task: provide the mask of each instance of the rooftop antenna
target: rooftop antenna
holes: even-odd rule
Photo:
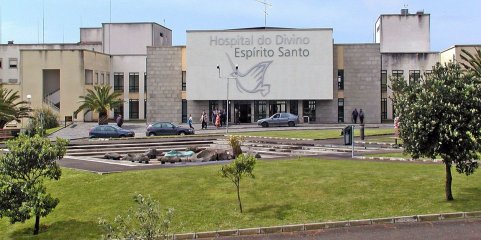
[[[257,1],[259,3],[263,4],[264,6],[265,23],[265,29],[267,24],[266,23],[267,16],[268,14],[267,9],[268,5],[270,7],[272,7],[272,3],[271,5],[268,1],[267,3],[267,0],[254,0]]]
[[[42,36],[43,34],[42,38],[42,40],[43,38],[42,43],[45,44],[45,31],[44,33],[45,27],[45,7],[44,3],[45,1],[43,0],[42,3],[43,10],[42,23],[43,27],[42,25]]]
[[[112,1],[110,0],[109,3],[109,24],[110,22],[109,27],[109,54],[111,54],[111,35],[112,19]]]

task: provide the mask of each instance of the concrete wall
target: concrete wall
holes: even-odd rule
[[[456,45],[440,53],[440,61],[442,64],[446,63],[450,61],[456,61],[460,63],[465,63],[467,62],[461,59],[461,55],[463,54],[462,50],[465,50],[471,54],[475,55],[476,53],[476,49],[481,49],[481,45]]]
[[[83,43],[93,43],[93,42],[97,43],[101,43],[102,41],[102,28],[80,28],[80,42]]]
[[[32,96],[31,103],[31,108],[41,108],[43,105],[43,69],[59,69],[60,73],[60,99],[61,103],[59,115],[61,120],[66,116],[71,116],[76,109],[80,106],[79,100],[79,96],[85,95],[85,90],[84,73],[86,68],[94,70],[94,72],[110,72],[110,58],[106,55],[94,52],[77,50],[50,50],[46,51],[42,50],[24,50],[20,51],[22,62],[20,70],[23,78],[23,83],[20,89],[22,97],[26,100],[26,95],[30,94]],[[82,113],[79,113],[77,120],[83,121],[84,117]]]
[[[122,72],[124,75],[124,90],[123,94],[124,106],[124,111],[123,115],[125,120],[129,120],[129,99],[139,99],[139,119],[144,119],[144,100],[146,95],[144,91],[144,74],[146,71],[146,56],[138,55],[118,55],[116,56],[112,56],[112,70],[110,84],[111,82],[112,87],[114,83],[113,79],[114,73],[118,72]],[[129,93],[129,73],[134,72],[139,73],[139,93]],[[152,84],[148,84],[148,86],[153,86]]]
[[[182,47],[147,47],[147,66],[148,86],[147,95],[148,99],[147,104],[147,122],[162,121],[170,121],[176,123],[181,122],[182,110],[181,86],[182,74]]]
[[[382,70],[386,70],[388,76],[387,85],[391,86],[390,78],[392,75],[392,70],[403,70],[403,75],[405,80],[409,82],[409,70],[420,70],[421,75],[422,77],[426,70],[431,70],[436,63],[440,61],[440,57],[439,53],[435,52],[429,53],[386,53],[382,54]],[[389,96],[392,96],[392,91],[388,86],[387,92],[387,119],[393,119],[393,109],[392,102]]]
[[[430,14],[409,14],[405,15],[397,14],[391,15],[381,15],[376,24],[379,28],[376,27],[375,32],[375,43],[381,43],[380,51],[383,53],[404,52],[402,53],[422,52],[426,52],[430,51]]]
[[[365,123],[381,123],[380,106],[381,93],[380,69],[381,63],[380,44],[342,44],[344,55],[344,118],[346,123],[350,122],[352,112],[356,107],[358,111],[362,108],[365,115]],[[337,100],[334,104],[337,106]],[[337,121],[337,113],[336,115],[336,123]]]

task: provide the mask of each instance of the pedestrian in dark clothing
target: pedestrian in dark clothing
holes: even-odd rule
[[[360,124],[363,124],[364,122],[364,113],[362,109],[361,108],[359,114]]]
[[[204,112],[206,111],[204,111],[201,116],[200,120],[202,125],[202,129],[207,129],[207,114]]]
[[[122,115],[119,114],[116,119],[117,126],[120,127],[123,125],[123,119]]]
[[[353,112],[352,113],[352,119],[355,124],[357,124],[357,122],[358,112],[356,108],[355,108]]]

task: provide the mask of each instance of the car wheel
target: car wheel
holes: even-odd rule
[[[264,122],[260,125],[263,127],[267,127],[270,125],[266,122]]]
[[[185,132],[179,132],[179,135],[184,136],[185,134]]]
[[[295,125],[295,123],[291,121],[292,122],[288,122],[288,126],[290,127],[294,127]]]
[[[149,136],[156,136],[155,133],[151,132],[150,134],[149,132]]]

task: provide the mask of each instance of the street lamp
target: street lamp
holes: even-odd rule
[[[234,75],[230,77],[226,77],[227,81],[227,90],[226,88],[227,95],[227,99],[226,104],[227,102],[226,121],[226,134],[228,133],[229,119],[229,80],[232,79],[236,79],[238,74],[238,66],[236,63],[235,68],[235,70]],[[221,78],[220,67],[217,63],[217,67],[219,75],[219,79]]]

